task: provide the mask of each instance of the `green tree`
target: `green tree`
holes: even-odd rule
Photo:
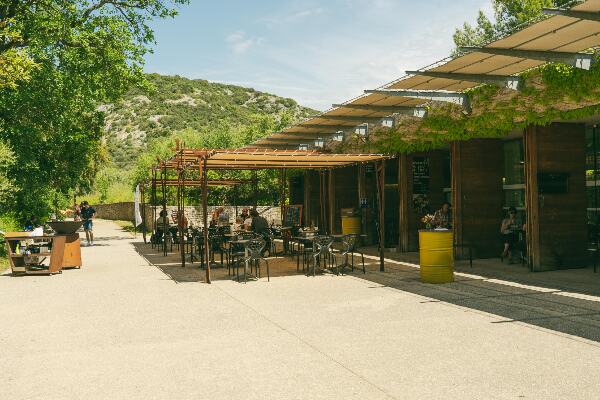
[[[8,177],[7,173],[9,169],[14,163],[14,155],[8,146],[0,140],[0,210],[7,209],[10,204],[10,201],[14,192],[14,186],[12,181]]]
[[[458,48],[462,46],[482,46],[489,42],[514,32],[525,24],[536,20],[542,16],[542,8],[565,7],[574,2],[571,0],[492,0],[494,15],[493,21],[488,18],[481,10],[479,12],[476,24],[473,26],[465,22],[462,28],[457,28],[453,36],[454,42],[457,47],[453,53],[458,55]]]
[[[82,0],[78,1],[58,0],[0,0],[0,26],[4,25],[11,32],[0,40],[0,58],[12,52],[23,52],[35,65],[27,72],[29,79],[14,79],[18,84],[0,86],[0,139],[9,145],[17,159],[7,175],[17,186],[17,212],[21,214],[33,212],[42,215],[62,205],[75,188],[90,190],[97,167],[105,161],[101,146],[103,114],[97,111],[98,104],[118,99],[131,85],[144,85],[143,58],[153,42],[153,34],[147,23],[153,18],[176,15],[172,4],[185,4],[188,0]]]

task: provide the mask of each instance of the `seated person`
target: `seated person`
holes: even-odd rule
[[[268,229],[269,231],[269,223],[264,217],[260,216],[256,210],[251,210],[250,214],[252,218],[251,225],[251,230],[256,233],[260,234],[265,233]]]
[[[261,235],[266,243],[263,249],[262,254],[268,249],[270,248],[270,241],[268,233],[269,233],[270,229],[268,221],[264,217],[260,216],[256,210],[251,210],[250,215],[252,218],[251,227],[251,231]]]
[[[251,230],[252,220],[252,216],[249,214],[243,221],[243,229],[249,231]]]
[[[157,232],[162,232],[165,228],[165,224],[167,229],[167,231],[170,225],[166,210],[161,210],[159,214],[159,217],[156,219],[155,224]]]
[[[518,232],[523,225],[517,220],[515,207],[510,207],[508,210],[507,217],[502,220],[500,232],[501,234],[504,247],[501,256],[502,259],[508,257],[512,258],[512,250],[514,250],[516,245],[518,241]]]
[[[229,226],[229,219],[230,219],[229,215],[222,206],[219,209],[219,213],[217,222],[218,226]]]
[[[244,221],[242,217],[240,216],[239,215],[236,219],[235,223],[234,223],[232,228],[234,232],[237,231],[243,230],[243,225]]]
[[[451,206],[449,202],[444,202],[441,208],[434,213],[433,225],[437,228],[450,229],[452,228],[452,214],[450,208]]]

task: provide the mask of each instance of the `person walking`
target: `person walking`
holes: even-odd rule
[[[80,208],[81,212],[81,217],[83,222],[83,226],[86,236],[88,246],[93,246],[93,219],[95,215],[96,211],[93,207],[91,207],[87,201],[83,201]]]

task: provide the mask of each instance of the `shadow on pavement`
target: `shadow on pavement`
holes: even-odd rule
[[[186,265],[184,269],[181,265],[181,259],[176,246],[173,247],[173,251],[164,256],[162,252],[148,244],[141,242],[134,242],[133,245],[137,253],[141,255],[149,264],[159,269],[172,280],[177,283],[205,282],[206,273],[205,269],[200,268],[200,262],[196,260],[191,264],[189,254],[186,254]],[[301,266],[298,272],[296,260],[287,256],[285,257],[266,257],[269,264],[270,276],[272,278],[303,274]],[[216,255],[216,267],[211,268],[211,278],[213,281],[224,280],[237,280],[236,270],[228,270],[225,259],[222,267],[219,256],[220,255]],[[267,278],[267,273],[266,264],[261,262],[261,278]],[[243,268],[239,268],[240,280],[243,283]],[[248,283],[256,280],[250,276],[250,270],[249,268]],[[251,273],[255,274],[254,269]]]
[[[521,322],[595,341],[600,341],[600,297],[562,289],[547,282],[543,285],[525,284],[505,279],[500,279],[496,276],[490,278],[483,276],[457,274],[453,283],[438,285],[420,283],[419,269],[390,262],[386,264],[386,272],[378,272],[378,261],[370,259],[368,265],[368,273],[364,275],[355,273],[354,275],[384,286],[427,297],[423,302],[444,302],[504,317],[506,319],[495,323],[510,323]],[[560,271],[568,274],[569,271]],[[600,287],[600,276],[598,281]],[[544,273],[531,274],[539,275]]]

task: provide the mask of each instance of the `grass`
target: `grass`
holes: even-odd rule
[[[115,223],[122,229],[122,230],[131,234],[133,234],[136,232],[133,221],[115,220],[111,221]]]
[[[2,273],[8,269],[9,267],[9,262],[7,258],[3,256],[0,256],[0,273]]]
[[[6,232],[15,231],[19,230],[19,225],[15,217],[10,215],[0,215],[0,230]],[[2,235],[0,238],[0,274],[9,268],[9,261],[7,257],[5,243]]]

